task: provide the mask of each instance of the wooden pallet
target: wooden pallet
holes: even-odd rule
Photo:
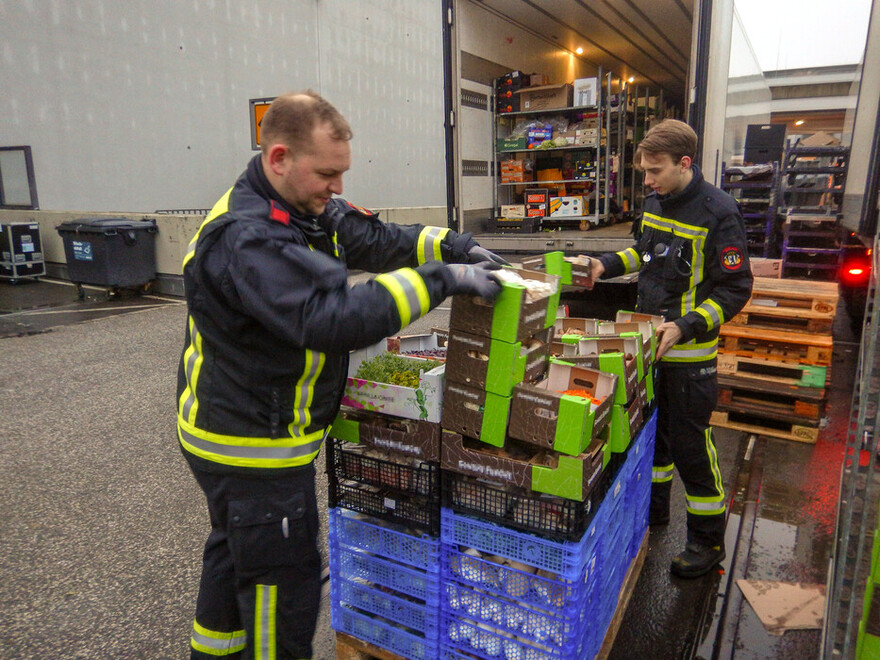
[[[648,541],[649,531],[646,529],[639,551],[631,562],[619,593],[617,606],[614,615],[608,628],[601,647],[596,657],[599,660],[606,660],[609,656],[624,617],[625,612],[637,582],[644,563],[648,548]]]
[[[802,387],[825,388],[827,367],[811,365],[788,364],[774,360],[746,357],[720,351],[717,357],[717,369],[719,374],[731,376],[736,375],[769,382]]]
[[[723,324],[720,329],[719,350],[739,356],[772,360],[788,363],[805,364],[829,367],[832,362],[833,340],[831,335],[807,334],[799,332],[790,332],[781,330],[759,329],[741,325]]]
[[[336,632],[336,656],[337,660],[406,660],[403,657],[341,632]]]
[[[785,421],[800,424],[817,424],[822,415],[825,398],[825,388],[812,388],[786,385],[737,376],[719,376],[718,381],[719,392],[718,405],[720,410],[740,411],[780,421]]]
[[[728,412],[716,410],[711,414],[710,423],[714,426],[728,428],[756,434],[808,443],[816,443],[820,429],[801,425],[772,422],[743,413]]]
[[[830,333],[837,306],[839,295],[836,283],[805,280],[766,278],[757,277],[754,281],[751,297],[739,314],[729,321],[736,325],[746,325],[794,331]]]

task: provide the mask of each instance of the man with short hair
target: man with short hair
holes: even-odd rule
[[[203,567],[191,642],[192,658],[309,658],[319,608],[321,561],[317,545],[318,521],[313,462],[338,411],[347,373],[349,351],[369,346],[395,333],[451,295],[464,293],[492,300],[501,287],[492,271],[505,262],[464,235],[440,227],[386,225],[374,214],[341,199],[343,174],[351,167],[351,128],[339,112],[319,95],[309,91],[281,96],[272,103],[261,123],[261,153],[214,206],[188,247],[183,269],[188,315],[185,343],[178,374],[178,438],[184,455],[207,500],[212,528],[204,548]],[[348,287],[348,267],[382,274],[364,283]]]
[[[750,297],[752,282],[743,221],[735,200],[705,180],[694,162],[698,136],[686,123],[666,119],[651,129],[636,150],[634,162],[645,173],[645,185],[652,189],[645,199],[636,246],[592,260],[594,280],[639,271],[637,310],[666,319],[657,329],[657,378],[654,388],[658,411],[656,443],[652,475],[650,525],[661,525],[669,522],[671,482],[675,467],[684,483],[687,503],[687,542],[684,551],[675,557],[670,568],[674,575],[688,578],[702,576],[725,558],[724,542],[726,501],[709,417],[717,402],[716,356],[719,327],[740,311]]]

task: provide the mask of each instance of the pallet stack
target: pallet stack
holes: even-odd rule
[[[755,278],[752,296],[742,312],[720,328],[718,366],[719,402],[711,420],[713,425],[808,443],[816,442],[826,402],[826,387],[829,381],[833,346],[832,329],[838,298],[837,284],[833,283],[785,279]]]
[[[454,297],[443,374],[441,424],[434,421],[432,370],[423,373],[409,407],[398,405],[405,392],[391,396],[386,386],[349,379],[342,411],[328,441],[328,479],[330,486],[331,615],[340,657],[423,658],[590,658],[609,648],[645,556],[655,424],[649,394],[654,345],[652,324],[648,319],[622,317],[619,323],[556,318],[560,286],[556,277],[545,272],[518,271],[537,288],[507,282],[493,307],[467,297]],[[589,326],[589,336],[565,334],[570,327]],[[569,356],[551,359],[564,346]],[[437,473],[441,502],[435,499]],[[562,341],[553,341],[558,326]]]

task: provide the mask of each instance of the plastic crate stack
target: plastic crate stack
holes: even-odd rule
[[[440,552],[442,561],[441,596],[440,657],[518,660],[543,660],[596,657],[615,613],[626,573],[638,554],[646,534],[656,417],[652,418],[626,453],[626,458],[610,485],[583,535],[572,541],[556,541],[443,509]]]
[[[437,657],[439,620],[440,434],[438,392],[442,392],[443,366],[435,367],[425,359],[443,360],[444,351],[435,336],[397,339],[354,353],[342,409],[331,430],[326,446],[330,512],[329,539],[332,628],[406,658],[429,659]],[[397,385],[364,380],[354,377],[362,361],[391,357],[387,369],[401,369],[411,363],[422,369],[417,384]]]
[[[710,421],[713,425],[790,440],[812,443],[817,441],[826,403],[833,347],[832,330],[839,294],[836,284],[827,282],[755,277],[751,297],[741,312],[720,327],[718,362],[719,401]]]

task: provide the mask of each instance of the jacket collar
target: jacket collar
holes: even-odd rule
[[[692,179],[686,187],[681,191],[677,193],[662,196],[658,195],[657,199],[663,208],[673,207],[681,204],[691,199],[696,193],[703,181],[703,176],[700,169],[696,164],[692,164],[691,169],[693,173]]]

